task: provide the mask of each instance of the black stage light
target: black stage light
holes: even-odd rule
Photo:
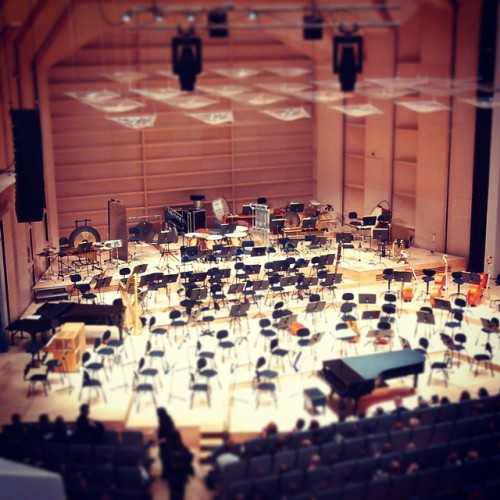
[[[179,76],[180,88],[184,91],[191,91],[195,90],[196,76],[202,72],[202,61],[201,42],[200,38],[194,35],[194,29],[192,28],[185,32],[179,27],[178,35],[172,39],[172,69],[173,73]]]
[[[339,74],[339,79],[341,86],[341,90],[346,92],[354,90],[357,78],[357,74],[362,72],[363,46],[363,41],[361,36],[357,36],[350,34],[334,36],[333,61],[333,72]]]
[[[227,13],[225,10],[217,9],[213,9],[208,12],[207,18],[209,27],[208,31],[210,38],[227,38],[229,33],[227,25]]]
[[[303,40],[321,40],[323,36],[323,30],[322,25],[324,20],[322,16],[317,14],[312,14],[308,15],[304,15],[303,20],[304,27],[303,30]]]

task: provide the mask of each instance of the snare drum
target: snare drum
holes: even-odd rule
[[[196,233],[186,233],[184,234],[185,240],[185,246],[197,246],[198,244],[198,238],[196,235]]]
[[[223,236],[219,235],[209,235],[211,234],[207,235],[205,240],[206,246],[208,250],[213,250],[214,245],[215,245],[221,242]]]
[[[230,239],[232,246],[237,247],[241,247],[241,243],[243,239],[247,236],[247,232],[233,232],[235,233],[230,233],[226,234],[226,237]]]

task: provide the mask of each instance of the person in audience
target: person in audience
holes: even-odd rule
[[[309,430],[312,431],[318,430],[320,428],[320,424],[319,423],[316,419],[312,419],[309,426]]]
[[[386,414],[384,409],[382,407],[378,406],[375,410],[374,415],[376,417],[382,416]]]
[[[318,454],[314,454],[312,455],[311,455],[307,469],[309,470],[313,470],[318,468],[321,464],[322,460],[321,461],[321,456]]]
[[[180,434],[178,430],[174,430],[169,440],[168,451],[165,465],[167,478],[169,483],[170,497],[171,500],[184,500],[185,488],[190,476],[194,475],[194,471],[192,463],[193,456],[189,449],[184,445]]]
[[[465,390],[460,394],[459,401],[460,402],[469,401],[471,398],[470,392],[466,390]]]
[[[479,453],[475,450],[469,450],[466,454],[464,458],[464,463],[469,463],[477,461],[480,457]]]
[[[429,407],[429,404],[420,394],[417,399],[417,409],[424,409]]]
[[[158,439],[159,453],[160,460],[162,464],[162,472],[161,477],[165,479],[166,475],[165,463],[168,450],[169,440],[172,434],[175,429],[175,425],[171,417],[163,406],[157,409],[158,426],[157,439]]]
[[[274,436],[278,434],[278,427],[276,423],[275,422],[271,422],[267,424],[267,426],[263,429],[262,433],[262,437],[269,437]]]
[[[436,395],[431,396],[431,406],[437,406],[439,403],[439,396],[435,394]]]
[[[399,421],[396,421],[392,426],[392,430],[396,431],[401,430],[403,430],[405,427],[403,423]]]
[[[462,465],[462,461],[456,451],[451,451],[447,456],[445,461],[445,465]]]
[[[21,417],[18,413],[11,414],[11,425],[9,431],[9,439],[17,441],[23,441],[26,437],[26,429],[22,422]]]
[[[216,464],[220,471],[222,471],[226,465],[236,462],[240,461],[240,457],[236,452],[236,447],[233,442],[228,441],[225,445],[223,453],[220,453],[216,459]]]
[[[478,397],[481,398],[485,398],[489,397],[489,393],[486,388],[482,387],[478,390]]]
[[[414,474],[420,470],[420,466],[417,462],[413,462],[409,464],[406,471],[406,475],[409,475]]]
[[[286,437],[284,436],[278,436],[275,442],[274,451],[276,453],[286,451],[288,450],[288,446]]]
[[[49,439],[52,433],[52,425],[50,421],[49,416],[45,413],[39,415],[38,423],[36,427],[39,438],[45,440]]]
[[[88,404],[82,404],[80,407],[80,412],[78,417],[75,422],[75,430],[74,439],[79,442],[94,443],[104,442],[104,428],[102,424],[89,418],[90,409]]]
[[[440,401],[440,405],[443,405],[450,404],[450,401],[448,397],[444,396],[443,396]]]
[[[393,413],[400,413],[409,411],[403,404],[403,402],[401,396],[396,396],[394,400],[395,406],[395,410],[393,410]]]
[[[411,417],[408,422],[408,427],[411,429],[413,429],[420,426],[420,420],[416,417]]]
[[[389,465],[388,470],[388,477],[393,478],[394,478],[398,477],[401,473],[401,464],[399,460],[392,460]]]
[[[50,438],[52,442],[65,443],[68,441],[68,433],[67,429],[66,424],[62,416],[57,416],[54,422],[52,433]]]
[[[304,430],[305,426],[305,420],[301,418],[298,418],[295,424],[294,430],[293,428],[292,433],[300,432]]]

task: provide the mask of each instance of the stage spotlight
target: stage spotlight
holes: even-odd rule
[[[214,9],[209,11],[207,16],[209,28],[208,33],[211,38],[228,38],[227,16],[227,12],[224,10],[218,9]]]
[[[165,14],[163,10],[157,6],[153,6],[152,9],[152,13],[155,20],[158,23],[163,21],[165,17]]]
[[[323,30],[322,25],[324,20],[322,16],[314,13],[309,15],[304,15],[303,20],[304,27],[303,30],[303,40],[321,40],[323,36]]]
[[[126,10],[122,16],[122,22],[125,23],[130,23],[132,19],[132,12],[131,10]]]
[[[363,46],[363,42],[362,37],[353,35],[358,28],[354,27],[351,33],[340,35],[334,37],[333,58],[333,72],[339,75],[339,80],[342,92],[354,91],[357,78],[357,74],[362,72]]]
[[[172,69],[173,73],[179,76],[180,88],[184,91],[191,91],[195,90],[196,76],[202,72],[202,62],[201,41],[199,37],[195,36],[193,27],[184,33],[180,27],[178,30],[178,35],[172,39]]]

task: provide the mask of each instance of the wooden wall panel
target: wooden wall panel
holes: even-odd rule
[[[204,76],[199,78],[197,95],[204,95],[216,101],[215,105],[197,110],[185,110],[149,100],[128,92],[128,86],[103,78],[102,73],[118,70],[147,72],[149,78],[131,85],[143,88],[178,87],[178,83],[155,73],[161,69],[170,71],[170,50],[163,33],[142,32],[132,34],[125,32],[105,35],[81,49],[68,61],[62,61],[49,72],[49,87],[55,181],[57,196],[59,232],[64,235],[71,231],[75,218],[92,217],[92,224],[102,233],[106,233],[107,199],[118,198],[127,206],[129,216],[162,213],[165,205],[190,207],[189,195],[196,193],[204,194],[208,208],[213,198],[225,197],[233,210],[238,210],[242,204],[264,196],[274,205],[295,199],[307,200],[313,197],[313,154],[314,148],[312,120],[289,122],[278,121],[259,112],[265,107],[255,107],[236,101],[206,95],[200,90],[205,86],[236,84],[249,87],[254,92],[263,92],[256,84],[283,80],[268,73],[248,80],[232,81],[210,72],[214,68],[228,67],[230,61],[233,66],[273,67],[284,64],[311,67],[311,61],[269,36],[261,36],[256,47],[254,34],[238,33],[229,40],[210,40],[204,37]],[[155,128],[139,131],[127,129],[106,119],[106,114],[65,95],[69,91],[87,91],[101,89],[113,90],[146,104],[138,113],[157,113]],[[232,109],[236,123],[211,126],[197,121],[187,114],[208,112]],[[313,105],[286,95],[283,101],[267,108],[302,106],[314,115]],[[309,76],[292,80],[296,82],[309,82]]]

